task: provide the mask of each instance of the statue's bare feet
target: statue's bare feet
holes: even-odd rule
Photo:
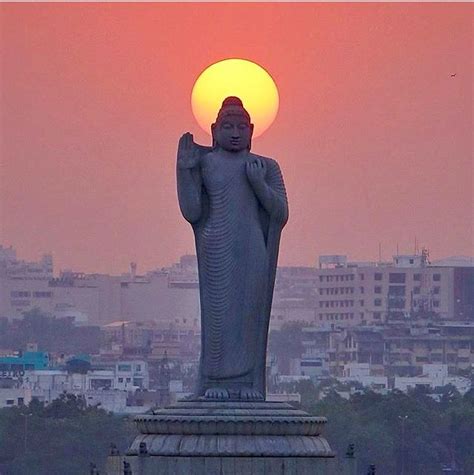
[[[220,388],[218,387],[216,388],[211,388],[207,389],[204,396],[206,399],[223,400],[229,399],[230,395],[228,390],[224,388]]]
[[[254,389],[248,388],[244,388],[240,390],[239,396],[241,400],[254,401],[262,401],[264,398],[262,394],[258,391]]]

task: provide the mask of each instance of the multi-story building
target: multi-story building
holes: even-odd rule
[[[119,321],[105,325],[101,328],[103,343],[102,355],[108,354],[112,357],[123,355],[141,355],[151,360],[160,360],[166,357],[172,360],[179,360],[183,362],[196,361],[198,355],[200,343],[200,327],[188,328],[176,324],[152,321],[144,322],[135,322]]]
[[[30,262],[18,259],[17,257],[16,250],[11,246],[7,248],[0,245],[0,275],[6,275],[12,278],[46,279],[53,278],[53,259],[51,254],[46,254],[37,262]]]
[[[116,412],[127,412],[127,396],[138,391],[147,391],[149,387],[149,377],[148,362],[141,360],[125,360],[109,364],[103,362],[95,368],[78,371],[54,367],[50,364],[46,354],[39,352],[25,352],[24,354],[1,358],[0,385],[0,407],[4,407],[27,404],[34,398],[46,403],[50,403],[62,394],[66,393],[84,397],[88,405],[95,405],[100,403],[102,408]]]
[[[132,262],[130,272],[119,276],[100,274],[90,274],[68,271],[61,272],[60,277],[53,277],[53,264],[51,256],[45,256],[39,263],[26,263],[17,259],[14,249],[1,247],[0,252],[0,318],[20,318],[24,312],[37,307],[43,311],[58,317],[72,317],[78,323],[102,324],[119,320],[140,321],[153,320],[173,323],[185,327],[192,327],[199,324],[199,297],[195,259],[191,256],[183,256],[181,262],[169,268],[161,269],[149,272],[145,275],[136,275],[136,264]]]
[[[306,358],[327,357],[330,375],[337,377],[345,377],[347,365],[369,365],[370,376],[411,377],[421,375],[425,364],[440,364],[445,365],[450,375],[468,374],[474,366],[474,323],[444,322],[435,323],[423,321],[387,323],[379,326],[329,327],[310,326],[303,328],[303,347],[302,360]]]
[[[395,255],[392,262],[349,262],[345,256],[321,256],[317,267],[282,267],[278,269],[270,324],[272,329],[279,329],[284,323],[297,321],[318,326],[327,324],[342,327],[377,324],[393,321],[436,316],[442,320],[474,321],[474,267],[469,267],[466,261],[429,265],[427,252],[420,255]],[[130,321],[156,321],[172,323],[184,328],[194,328],[200,325],[200,315],[197,264],[195,256],[183,256],[178,264],[137,276],[137,265],[132,263],[129,273],[117,276],[63,272],[56,278],[52,278],[52,258],[47,256],[38,263],[23,263],[17,259],[13,248],[0,248],[0,317],[13,318],[36,306],[58,317],[74,317],[75,321],[105,324],[119,320]],[[40,269],[41,273],[28,270]]]
[[[420,374],[424,364],[443,364],[447,366],[449,373],[456,374],[469,371],[474,366],[474,323],[443,322],[437,325],[416,326],[408,325],[388,327],[384,329],[385,359],[386,372],[388,376],[414,376]]]
[[[320,256],[319,267],[282,267],[278,269],[271,323],[272,329],[278,329],[286,322],[297,321],[307,324],[320,326],[326,324],[342,327],[360,325],[380,324],[392,321],[402,321],[412,318],[426,318],[435,316],[441,320],[453,320],[474,321],[474,267],[435,266],[429,264],[427,252],[425,251],[420,255],[395,255],[392,263],[347,262],[346,256]]]

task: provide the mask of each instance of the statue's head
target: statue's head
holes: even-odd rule
[[[246,149],[250,150],[251,146],[251,142],[254,126],[251,122],[250,116],[243,106],[242,101],[237,97],[230,96],[226,98],[223,102],[215,122],[211,127],[213,142],[213,147],[219,146],[227,151],[234,152],[238,152]]]

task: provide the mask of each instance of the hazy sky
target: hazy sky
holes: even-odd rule
[[[210,143],[191,115],[190,94],[195,78],[210,64],[231,56],[257,61],[273,75],[280,92],[280,111],[272,127],[252,144],[255,152],[278,159],[285,177],[290,202],[290,220],[282,235],[281,265],[312,265],[319,254],[347,253],[353,259],[377,259],[380,241],[383,257],[390,258],[399,242],[400,251],[412,252],[415,238],[430,249],[433,258],[474,253],[473,219],[472,104],[473,4],[1,4],[1,93],[0,244],[14,245],[23,258],[34,259],[52,250],[57,267],[94,272],[123,272],[134,259],[141,271],[176,261],[184,253],[195,252],[191,229],[180,215],[176,198],[175,167],[177,141],[182,132],[191,131],[200,143]]]

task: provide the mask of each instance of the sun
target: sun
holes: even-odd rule
[[[238,96],[242,101],[244,106],[250,115],[255,127],[253,136],[257,137],[270,127],[277,115],[279,104],[279,96],[277,87],[272,77],[263,67],[251,61],[242,59],[226,59],[213,64],[206,68],[199,76],[194,85],[191,96],[192,111],[198,123],[210,135],[210,126],[215,120],[224,99],[229,96]]]

